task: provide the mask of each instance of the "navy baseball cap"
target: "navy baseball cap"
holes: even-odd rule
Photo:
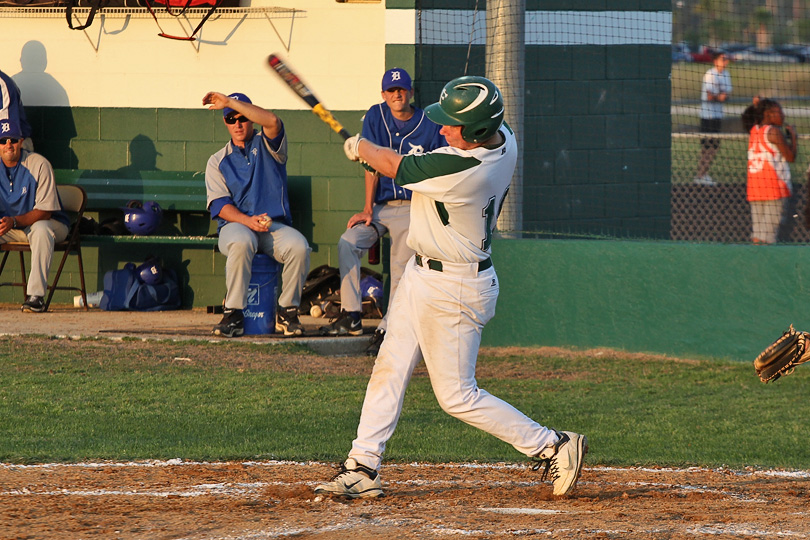
[[[0,137],[7,137],[21,139],[23,138],[21,131],[17,123],[7,120],[2,120],[0,123]]]
[[[393,68],[386,71],[382,79],[382,90],[386,91],[392,88],[402,88],[406,90],[412,90],[412,81],[407,71],[401,68]]]
[[[245,94],[239,93],[233,93],[227,96],[236,100],[252,104],[252,101]],[[235,112],[237,112],[233,109],[226,106],[223,110],[223,117],[226,117]]]

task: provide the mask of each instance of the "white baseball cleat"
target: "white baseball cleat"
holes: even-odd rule
[[[545,479],[550,474],[553,486],[553,495],[562,496],[568,495],[575,486],[581,471],[585,455],[588,450],[587,438],[583,435],[565,431],[556,433],[559,438],[556,444],[545,449],[532,459],[537,462],[533,468],[536,470],[545,465],[541,479]]]
[[[352,498],[367,498],[384,496],[379,475],[377,471],[356,462],[352,457],[345,461],[331,482],[316,486],[315,493]]]

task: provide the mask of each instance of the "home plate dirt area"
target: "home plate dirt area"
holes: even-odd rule
[[[651,539],[810,538],[810,471],[796,471],[586,467],[573,496],[565,500],[552,497],[550,483],[540,481],[540,473],[520,464],[388,464],[382,470],[385,498],[350,501],[314,495],[313,487],[333,474],[335,465],[320,463],[269,462],[197,463],[178,459],[160,462],[0,465],[0,539],[253,539],[285,538],[352,539],[456,538],[618,538]]]

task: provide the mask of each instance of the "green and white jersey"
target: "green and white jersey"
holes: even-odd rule
[[[400,164],[395,180],[413,191],[410,226],[407,245],[418,253],[429,258],[456,263],[473,263],[482,261],[489,257],[492,234],[515,169],[518,152],[514,132],[504,123],[500,130],[505,142],[496,147],[478,147],[468,151],[453,147],[441,147],[426,154],[405,156]]]

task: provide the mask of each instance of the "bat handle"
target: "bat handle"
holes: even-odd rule
[[[339,134],[344,140],[346,140],[351,137],[350,133],[344,128],[345,129],[340,129]]]

